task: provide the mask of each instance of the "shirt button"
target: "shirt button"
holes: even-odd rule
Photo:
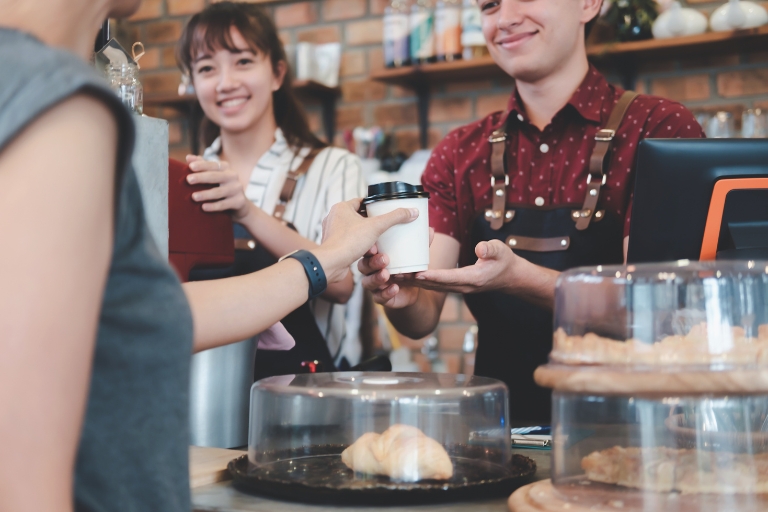
[[[534,202],[536,206],[543,206],[545,202],[544,198],[539,196],[535,198]]]
[[[546,144],[541,144],[540,149],[541,152],[543,153],[547,153],[549,150],[549,146]]]
[[[517,115],[518,120],[522,122],[523,120],[524,122],[524,117],[520,114]]]

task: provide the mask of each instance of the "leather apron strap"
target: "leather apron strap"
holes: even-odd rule
[[[493,230],[498,230],[504,225],[504,218],[506,211],[506,189],[509,184],[509,178],[506,172],[505,157],[505,152],[507,136],[507,132],[506,127],[507,121],[505,120],[503,127],[493,132],[488,139],[492,146],[491,165],[492,206],[490,210],[486,210],[485,216]]]
[[[287,206],[294,194],[299,178],[303,175],[307,173],[316,156],[320,151],[316,149],[312,149],[307,155],[299,166],[295,171],[289,170],[287,176],[280,194],[278,203],[275,207],[273,214],[275,218],[282,220]]]
[[[630,105],[639,94],[633,91],[625,91],[613,109],[605,127],[597,132],[595,136],[596,143],[590,159],[589,173],[587,177],[587,190],[583,208],[574,212],[573,215],[576,222],[576,229],[583,230],[588,227],[595,213],[601,188],[606,182],[606,174],[610,151],[616,133]]]
[[[283,219],[287,205],[293,197],[299,178],[308,172],[310,167],[320,150],[316,149],[312,149],[307,155],[297,169],[294,171],[289,170],[282,188],[277,205],[275,207],[273,214],[274,217],[286,224],[288,223]],[[257,243],[251,236],[243,238],[235,238],[234,243],[235,249],[242,250],[251,251],[255,250]],[[293,161],[292,159],[288,167],[292,167]]]
[[[598,131],[595,137],[596,144],[590,159],[589,173],[587,179],[587,192],[583,209],[572,212],[578,230],[586,230],[595,214],[595,210],[598,202],[601,187],[605,184],[608,158],[614,137],[630,105],[639,94],[632,91],[625,91],[615,106],[610,115],[606,126]],[[490,210],[486,210],[485,217],[493,230],[499,230],[503,225],[514,217],[514,212],[506,212],[506,189],[509,185],[509,179],[506,169],[505,155],[507,135],[507,120],[504,125],[492,133],[487,140],[492,144],[491,165],[492,205]]]

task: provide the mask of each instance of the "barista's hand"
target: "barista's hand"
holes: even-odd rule
[[[375,302],[388,308],[399,309],[413,305],[418,299],[419,289],[409,285],[408,279],[400,278],[400,274],[392,277],[386,267],[389,263],[388,255],[378,252],[378,246],[373,246],[358,263],[358,269],[363,275],[362,284],[365,289],[371,292]],[[434,229],[430,227],[430,247],[434,238]],[[401,282],[394,282],[395,278]]]
[[[444,292],[473,293],[497,290],[507,291],[511,288],[510,281],[514,279],[514,273],[519,257],[502,242],[497,240],[486,242],[480,242],[474,250],[479,260],[473,265],[451,269],[433,269],[418,273],[412,278],[406,278],[411,286]]]
[[[395,225],[411,222],[418,217],[418,209],[410,209],[400,208],[384,215],[368,218],[362,216],[358,213],[361,202],[360,198],[340,203],[333,206],[323,222],[323,233],[321,246],[313,251],[321,263],[329,283],[337,282],[345,277],[349,271],[349,267],[373,247],[378,239],[386,230]]]
[[[232,170],[227,162],[208,161],[199,156],[187,155],[186,159],[192,173],[188,175],[187,180],[189,184],[213,184],[218,185],[206,190],[196,192],[192,195],[192,199],[197,202],[202,202],[202,209],[207,212],[216,212],[230,210],[234,221],[241,222],[250,212],[253,205],[245,196],[244,191],[236,171]]]

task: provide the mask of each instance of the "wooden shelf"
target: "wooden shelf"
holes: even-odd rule
[[[665,39],[653,39],[635,42],[617,43],[607,43],[589,46],[587,50],[588,56],[598,61],[603,59],[624,58],[630,56],[642,60],[646,60],[662,56],[666,59],[678,58],[705,51],[720,54],[758,48],[760,44],[768,43],[768,24],[757,28],[722,32],[708,32],[703,34]]]
[[[175,93],[155,93],[144,95],[143,102],[144,106],[154,106],[178,108],[187,108],[191,105],[197,103],[197,99],[195,95],[188,95],[180,96]]]
[[[491,78],[498,78],[508,76],[498,66],[490,56],[486,56],[469,60],[459,60],[451,62],[441,62],[437,63],[386,69],[373,73],[370,78],[377,81],[402,86],[415,87],[424,83],[432,83],[467,80],[479,80]]]
[[[699,35],[665,39],[654,39],[635,42],[620,43],[614,42],[587,46],[587,56],[599,66],[614,67],[622,78],[622,84],[625,89],[635,89],[638,64],[655,59],[664,60],[684,58],[693,54],[722,54],[768,46],[768,25],[757,28],[724,32],[712,32]],[[428,117],[430,90],[433,85],[453,82],[492,79],[512,80],[489,56],[481,58],[429,64],[382,70],[371,74],[370,78],[379,82],[411,88],[416,92],[421,146],[427,148]]]
[[[587,51],[588,57],[597,63],[611,64],[634,65],[641,61],[662,57],[666,59],[679,58],[706,50],[708,54],[733,52],[758,47],[762,44],[768,44],[768,25],[757,28],[725,32],[711,32],[699,35],[665,39],[654,39],[635,42],[619,43],[607,43],[588,46]],[[371,79],[386,83],[415,88],[423,85],[455,81],[478,80],[493,78],[503,78],[507,76],[496,64],[491,56],[475,59],[429,64],[382,70],[371,75]]]
[[[329,96],[334,97],[340,95],[341,87],[329,87],[313,80],[295,80],[293,84],[296,92],[301,95],[316,95],[324,98]]]

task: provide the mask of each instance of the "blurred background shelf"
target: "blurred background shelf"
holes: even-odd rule
[[[768,25],[757,28],[724,32],[709,32],[704,34],[666,39],[655,39],[633,42],[613,42],[587,46],[588,57],[597,63],[616,64],[620,63],[629,57],[635,62],[662,57],[666,59],[678,58],[707,51],[709,53],[725,53],[743,50],[756,45],[764,45],[768,48]],[[506,73],[499,68],[490,56],[469,60],[462,60],[381,70],[372,74],[371,79],[389,84],[410,87],[416,87],[425,82],[431,84],[448,81],[475,80],[507,77]]]
[[[588,58],[601,68],[611,68],[618,72],[624,89],[635,89],[638,65],[644,62],[656,60],[683,59],[687,57],[702,54],[713,55],[744,51],[760,47],[768,48],[768,25],[756,28],[723,32],[710,32],[698,35],[664,39],[655,39],[633,42],[614,42],[589,45],[587,49]],[[495,79],[509,79],[508,75],[488,56],[474,59],[385,69],[371,74],[370,79],[389,84],[413,89],[417,93],[419,129],[422,148],[427,148],[430,88],[436,85],[453,82]]]

